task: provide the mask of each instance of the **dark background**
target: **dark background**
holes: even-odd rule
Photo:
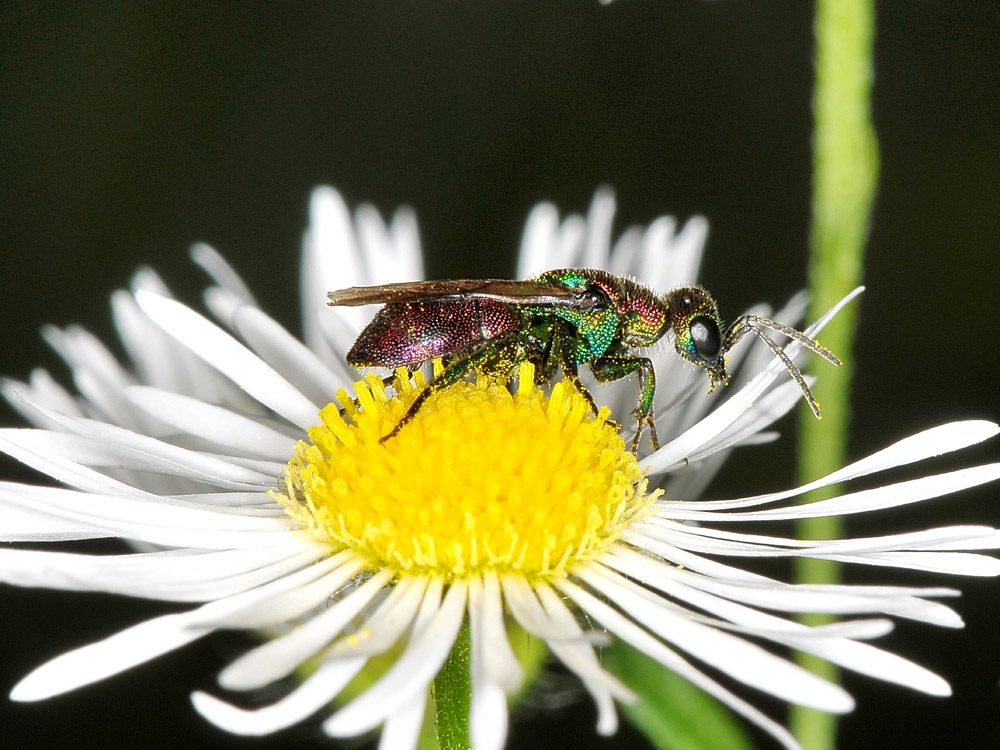
[[[321,182],[336,185],[352,205],[369,200],[386,213],[402,202],[416,207],[431,276],[511,275],[524,218],[535,201],[554,200],[563,211],[585,211],[597,185],[613,185],[619,198],[618,229],[665,214],[705,214],[712,223],[703,278],[730,316],[760,299],[780,303],[804,284],[809,211],[812,44],[811,3],[769,1],[623,0],[607,8],[586,0],[553,2],[313,3],[294,13],[242,4],[190,4],[166,0],[139,11],[130,4],[7,2],[0,9],[0,275],[3,320],[0,373],[20,378],[41,363],[67,382],[65,370],[37,335],[40,324],[79,322],[113,344],[107,294],[126,283],[137,264],[152,263],[180,296],[194,303],[205,281],[186,258],[189,243],[204,239],[224,253],[276,317],[297,331],[297,259],[310,188]],[[879,3],[874,111],[883,160],[861,306],[851,453],[856,458],[920,428],[958,417],[998,418],[997,339],[1000,221],[999,5],[929,1]],[[850,572],[851,579],[961,585],[964,632],[903,625],[885,643],[945,675],[955,687],[955,698],[940,701],[849,675],[860,708],[842,722],[842,748],[991,748],[1000,736],[1000,655],[996,581],[945,581],[882,571],[878,576]],[[212,688],[215,671],[241,645],[222,636],[92,687],[39,705],[0,704],[5,744],[15,747],[320,747],[315,726],[261,742],[229,739],[196,717],[187,700],[192,687]],[[108,597],[2,590],[2,694],[39,662],[166,609]],[[859,534],[953,522],[1000,522],[999,487],[850,523]],[[627,732],[607,741],[593,735],[593,709],[584,701],[577,708],[517,723],[512,747],[639,747]],[[794,473],[791,437],[774,447],[737,454],[710,494],[728,496],[790,484]],[[998,458],[996,442],[934,468]],[[5,478],[31,476],[4,460]]]

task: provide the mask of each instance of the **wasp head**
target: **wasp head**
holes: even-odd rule
[[[705,369],[710,377],[709,394],[720,384],[725,385],[729,378],[725,365],[725,354],[728,348],[722,333],[717,303],[705,289],[696,286],[677,288],[667,293],[663,299],[670,312],[670,326],[674,333],[674,345],[679,356]]]

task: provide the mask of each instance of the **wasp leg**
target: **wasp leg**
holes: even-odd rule
[[[631,415],[637,420],[636,432],[631,444],[631,451],[634,455],[637,451],[644,424],[648,427],[650,435],[650,445],[654,451],[660,449],[653,417],[653,400],[655,392],[655,372],[652,362],[648,358],[614,354],[607,354],[593,361],[590,366],[595,378],[600,382],[610,382],[618,380],[638,371],[639,400]]]
[[[842,361],[813,339],[794,329],[766,318],[754,315],[743,315],[735,321],[726,336],[724,343],[724,351],[728,351],[748,333],[752,333],[765,343],[774,355],[778,357],[797,384],[816,418],[821,420],[821,412],[818,403],[799,369],[785,351],[765,332],[765,328],[781,333],[798,342],[835,365],[840,366]]]
[[[574,361],[569,367],[564,364],[563,368],[564,376],[571,381],[578,392],[588,403],[592,412],[595,416],[599,415],[600,409],[589,390],[578,377],[577,365]],[[615,429],[620,429],[620,425],[614,420],[608,419],[604,422]]]
[[[389,433],[380,438],[380,443],[384,443],[395,436],[407,424],[415,417],[426,400],[432,395],[445,387],[461,380],[481,366],[488,360],[493,359],[517,361],[516,354],[520,346],[516,333],[485,342],[483,346],[474,348],[465,355],[457,357],[448,363],[443,371],[433,378],[417,396],[401,419]]]
[[[545,382],[552,379],[556,364],[562,369],[563,376],[571,382],[579,393],[587,402],[592,412],[596,416],[600,414],[600,409],[589,390],[583,383],[579,377],[577,355],[577,337],[573,328],[567,323],[556,319],[544,352],[545,357],[541,362],[540,371],[545,373],[543,378],[538,382]],[[620,424],[608,418],[605,423],[618,431]]]
[[[543,382],[551,380],[557,364],[562,369],[564,377],[570,381],[587,402],[593,414],[598,416],[600,409],[589,390],[579,378],[577,355],[577,336],[574,329],[567,322],[556,319],[553,324],[544,352],[544,357],[541,361],[540,371],[544,373]],[[615,429],[620,428],[617,423],[610,419],[606,422]]]
[[[397,385],[397,376],[394,372],[392,375],[384,376],[379,376],[383,388],[394,387]],[[412,375],[415,370],[419,368],[419,365],[405,365],[405,369],[408,375]],[[361,409],[361,401],[356,397],[352,397],[351,401],[355,410]],[[339,407],[337,412],[341,418],[347,418],[347,409],[343,407]]]

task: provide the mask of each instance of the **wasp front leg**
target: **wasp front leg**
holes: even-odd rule
[[[639,400],[631,415],[637,420],[636,432],[631,444],[631,452],[637,453],[643,425],[649,426],[650,444],[654,451],[660,449],[653,417],[653,403],[655,392],[655,372],[651,359],[621,354],[607,354],[593,361],[590,366],[595,378],[600,382],[613,382],[638,371]]]

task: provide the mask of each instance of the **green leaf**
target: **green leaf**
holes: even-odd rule
[[[653,745],[660,750],[752,750],[753,745],[743,726],[723,705],[686,680],[630,646],[618,642],[602,651],[603,666],[635,692],[639,700],[631,704],[619,703],[624,716],[648,738]]]

